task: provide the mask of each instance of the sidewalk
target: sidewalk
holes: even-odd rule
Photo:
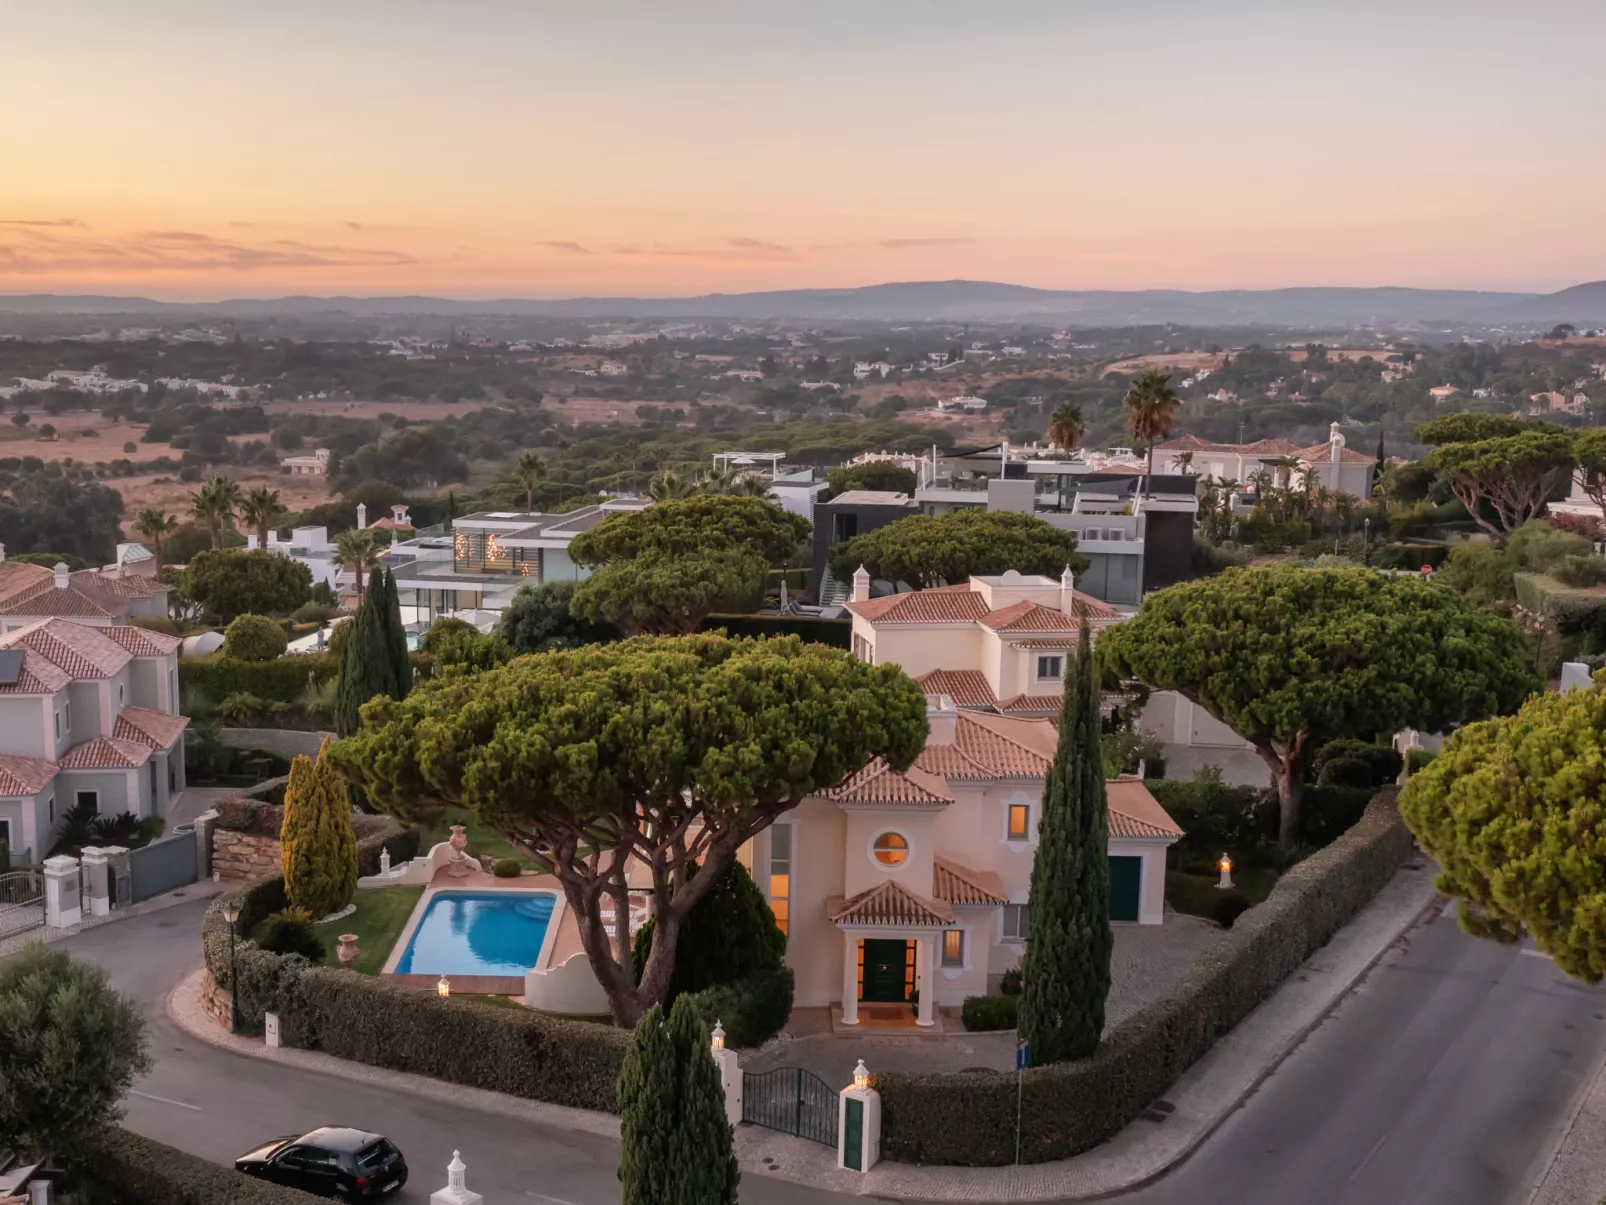
[[[1108,1143],[1073,1159],[1014,1168],[925,1167],[885,1162],[863,1175],[838,1169],[834,1150],[754,1126],[737,1127],[735,1147],[745,1173],[777,1177],[836,1192],[890,1198],[950,1201],[1087,1199],[1111,1195],[1150,1182],[1190,1155],[1333,1009],[1385,952],[1435,907],[1439,899],[1432,887],[1433,868],[1424,860],[1401,872],[1367,908],[1179,1081],[1166,1098],[1175,1108],[1162,1122],[1135,1121]],[[339,1060],[316,1052],[267,1048],[260,1039],[237,1037],[220,1028],[201,1007],[201,970],[184,979],[169,996],[168,1013],[178,1026],[197,1039],[243,1054],[552,1127],[609,1136],[618,1134],[617,1117],[541,1103]]]
[[[91,916],[85,913],[79,924],[64,928],[38,926],[0,939],[0,958],[15,953],[34,942],[52,943],[95,927],[128,919],[223,893],[237,885],[229,882],[215,883],[209,880],[202,880],[138,903],[114,908],[106,916]]]
[[[1606,1198],[1606,1055],[1592,1071],[1561,1137],[1528,1200],[1528,1205],[1591,1205]]]

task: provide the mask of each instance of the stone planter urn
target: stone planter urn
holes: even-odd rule
[[[337,960],[343,969],[351,970],[359,955],[357,944],[359,934],[340,934],[338,938]]]
[[[456,852],[457,857],[462,857],[468,843],[465,825],[451,825],[449,843]]]

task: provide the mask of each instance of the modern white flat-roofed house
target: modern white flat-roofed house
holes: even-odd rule
[[[573,538],[615,514],[645,509],[649,501],[624,498],[555,515],[532,512],[480,512],[454,519],[450,534],[425,534],[393,544],[385,551],[384,562],[395,573],[403,622],[427,624],[440,617],[472,610],[505,611],[520,585],[584,579],[590,571],[571,562],[566,551]]]
[[[995,988],[1003,973],[1019,964],[1028,930],[1030,880],[1045,782],[1058,737],[1052,722],[965,710],[941,694],[928,696],[930,736],[911,768],[899,773],[878,759],[832,792],[810,797],[753,840],[753,870],[788,938],[786,958],[796,977],[796,1003],[806,1007],[836,1006],[845,1024],[858,1024],[863,1007],[890,1021],[908,1016],[913,1004],[917,1025],[933,1024],[934,1009]],[[1111,916],[1116,921],[1157,925],[1163,921],[1166,850],[1183,833],[1138,779],[1108,782]]]
[[[22,860],[41,860],[53,844],[54,833],[67,809],[84,804],[102,815],[130,812],[142,817],[166,815],[174,797],[185,788],[183,736],[189,720],[178,713],[177,638],[130,625],[93,626],[57,617],[0,635],[0,836]]]

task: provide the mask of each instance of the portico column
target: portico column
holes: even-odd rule
[[[842,1006],[842,1024],[851,1026],[859,1024],[858,1013],[858,955],[859,939],[850,932],[843,932],[844,944],[844,972]]]
[[[936,936],[928,935],[920,938],[916,943],[917,963],[916,969],[919,988],[919,998],[917,1014],[917,1026],[930,1028],[934,1023],[934,1005],[935,977],[933,973],[936,949]]]

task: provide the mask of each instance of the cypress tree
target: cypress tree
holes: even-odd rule
[[[621,1070],[618,1091],[621,1119],[621,1161],[618,1174],[623,1186],[622,1205],[735,1205],[739,1177],[731,1126],[726,1118],[719,1071],[710,1053],[709,1033],[690,998],[677,1000],[666,1019],[661,1005],[652,1005],[637,1024]]]
[[[1018,1020],[1019,1036],[1030,1041],[1033,1064],[1048,1064],[1087,1056],[1097,1047],[1104,1024],[1113,940],[1109,924],[1107,803],[1099,736],[1099,713],[1089,631],[1084,617],[1076,656],[1068,676],[1060,715],[1058,749],[1046,780],[1039,834],[1030,885],[1027,952],[1023,963]]]
[[[376,567],[373,571],[356,615],[348,623],[351,629],[343,641],[341,670],[334,712],[335,731],[342,736],[352,735],[360,726],[359,708],[378,693],[397,698],[394,663],[384,626],[387,601],[383,571]]]
[[[281,862],[289,904],[304,910],[315,920],[344,908],[355,895],[357,874],[356,842],[345,781],[323,754],[329,743],[326,739],[316,762],[301,754],[293,760],[286,789],[281,830]]]
[[[405,698],[413,685],[413,670],[408,650],[405,630],[400,614],[398,589],[393,573],[387,568],[384,575],[385,587],[381,610],[386,647],[387,660],[392,669],[394,688],[385,692],[395,698]]]

